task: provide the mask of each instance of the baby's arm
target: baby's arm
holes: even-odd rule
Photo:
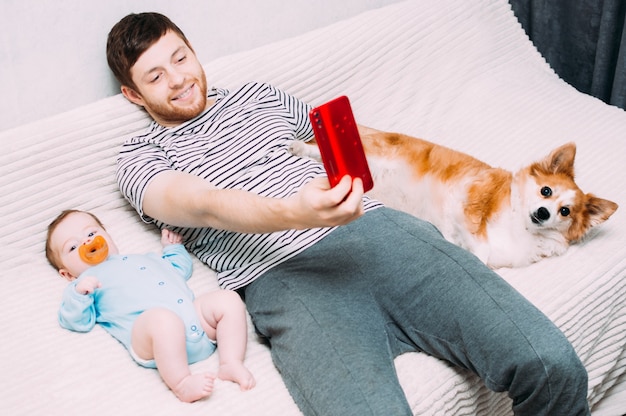
[[[96,315],[93,292],[97,288],[101,286],[99,281],[95,277],[87,276],[71,284],[65,289],[58,315],[59,324],[64,328],[75,331],[82,332],[88,332],[95,326],[96,320]],[[83,283],[84,279],[88,281]]]
[[[182,244],[182,236],[176,232],[166,229],[162,229],[161,242],[163,249],[163,253],[162,258],[168,261],[176,270],[178,274],[186,280],[190,278],[192,273],[193,263],[191,257]]]

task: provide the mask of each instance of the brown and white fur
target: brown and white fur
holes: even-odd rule
[[[361,127],[360,132],[375,186],[369,195],[381,201],[390,207],[404,211],[434,224],[446,239],[471,251],[490,267],[522,267],[546,257],[563,254],[570,244],[580,241],[592,227],[606,221],[618,208],[617,203],[582,192],[574,181],[574,160],[576,148],[574,143],[568,143],[554,150],[545,158],[513,173],[503,169],[492,167],[466,154],[430,142],[400,134],[383,132]],[[316,145],[309,145],[299,142],[292,145],[292,153],[319,159],[319,152]]]

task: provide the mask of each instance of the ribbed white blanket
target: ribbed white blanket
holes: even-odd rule
[[[315,105],[343,93],[350,97],[358,122],[378,129],[404,132],[467,152],[491,164],[512,170],[546,155],[549,150],[571,139],[578,144],[577,179],[583,189],[619,203],[622,207],[585,242],[571,248],[564,256],[548,259],[527,268],[497,271],[547,314],[569,337],[589,371],[589,402],[596,409],[617,384],[626,385],[626,189],[623,170],[626,157],[626,113],[580,93],[560,80],[540,57],[519,26],[505,0],[420,0],[394,4],[292,39],[210,62],[206,66],[209,84],[230,88],[251,80],[270,82]],[[0,133],[3,152],[0,156],[0,243],[1,278],[0,283],[0,409],[4,415],[300,415],[272,364],[267,347],[259,343],[251,328],[247,362],[259,382],[256,388],[243,394],[233,383],[219,382],[212,398],[191,404],[180,403],[161,381],[157,372],[136,366],[121,345],[98,327],[88,334],[71,333],[58,327],[56,313],[65,283],[46,263],[43,252],[46,224],[64,208],[88,209],[99,215],[124,252],[159,251],[157,231],[141,222],[119,193],[113,177],[117,150],[124,138],[143,129],[149,123],[145,114],[118,95],[61,115]],[[423,354],[407,354],[397,359],[398,373],[416,415],[510,415],[510,401],[506,395],[491,393],[476,377]],[[217,288],[214,273],[197,261],[190,285],[198,293]],[[194,370],[217,368],[217,356],[193,366]]]

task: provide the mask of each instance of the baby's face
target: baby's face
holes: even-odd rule
[[[63,277],[70,281],[76,279],[80,274],[93,265],[88,263],[82,259],[79,253],[79,246],[91,243],[96,236],[100,236],[105,239],[109,250],[109,254],[117,254],[118,250],[109,234],[101,227],[95,219],[88,214],[80,212],[69,214],[56,228],[51,237],[51,246],[57,255],[61,265],[59,272]]]

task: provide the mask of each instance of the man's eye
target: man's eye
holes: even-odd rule
[[[155,83],[156,82],[160,79],[160,75],[158,75],[154,77],[150,80],[151,83]]]
[[[185,60],[186,59],[186,55],[182,56],[177,60],[177,62],[181,62]]]

